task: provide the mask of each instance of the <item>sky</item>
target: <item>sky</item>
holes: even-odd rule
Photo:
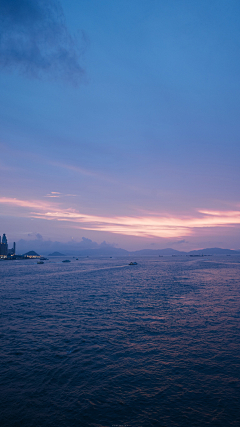
[[[9,241],[29,240],[29,251],[32,240],[70,242],[103,242],[130,250],[171,247],[181,251],[209,247],[240,249],[240,113],[240,2],[233,0],[70,0],[0,0],[0,89],[1,93],[0,114],[0,234],[6,233]]]

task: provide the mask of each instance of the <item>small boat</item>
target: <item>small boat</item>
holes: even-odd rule
[[[41,255],[40,260],[44,260],[42,261],[47,260],[48,260],[48,259],[42,256]]]
[[[69,260],[64,260],[61,262],[68,263],[72,261]]]
[[[75,259],[78,260],[78,258]]]
[[[44,264],[44,262],[40,260],[39,261],[38,259],[37,264]]]
[[[130,262],[129,265],[137,265],[137,262]]]

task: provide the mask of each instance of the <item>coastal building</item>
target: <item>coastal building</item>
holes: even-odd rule
[[[2,239],[0,241],[0,255],[6,256],[8,253],[8,246],[7,239],[5,234],[3,234]]]
[[[4,232],[2,239],[2,243],[6,245],[9,244],[7,242],[7,238]]]
[[[11,256],[15,255],[16,251],[16,244],[14,241],[13,246],[13,248],[11,249],[8,248],[8,243],[7,238],[5,232],[2,237],[2,239],[0,235],[0,256],[6,257],[7,256]]]

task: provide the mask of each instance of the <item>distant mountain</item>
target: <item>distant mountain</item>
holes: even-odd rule
[[[24,256],[41,256],[38,254],[34,251],[30,251],[26,253],[25,252]]]
[[[54,252],[48,255],[49,256],[65,256],[65,255],[61,253],[56,251],[57,252]]]
[[[129,254],[137,256],[165,256],[172,256],[199,255],[229,255],[240,254],[240,251],[218,248],[208,248],[190,251],[188,252],[175,250],[171,248],[165,248],[167,249],[163,249],[155,250],[147,249],[131,252]]]
[[[129,254],[137,256],[169,256],[173,255],[177,256],[188,255],[229,255],[240,254],[240,251],[218,248],[208,248],[190,251],[189,252],[181,251],[176,250],[171,248],[168,248],[164,249],[155,250],[149,249],[145,249],[137,251],[129,252]]]
[[[188,255],[220,255],[229,254],[227,255],[236,254],[240,254],[240,251],[232,250],[228,249],[216,248],[205,248],[207,249],[195,250],[188,252]]]
[[[95,248],[65,247],[64,253],[57,251],[52,252],[47,255],[52,257],[71,256],[80,256],[84,257],[89,256],[95,257],[124,256],[169,256],[204,255],[229,255],[240,254],[240,250],[234,250],[218,248],[206,248],[187,252],[183,251],[176,250],[171,248],[159,249],[146,249],[134,251],[128,251],[124,249],[114,247],[106,244],[102,244]],[[40,256],[35,251],[31,251],[24,254],[31,256]],[[41,248],[41,253],[48,253]]]

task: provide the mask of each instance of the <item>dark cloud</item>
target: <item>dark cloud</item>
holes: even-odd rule
[[[53,78],[59,78],[70,81],[76,84],[80,81],[83,75],[83,70],[79,62],[81,51],[78,45],[77,39],[71,36],[66,26],[62,9],[58,0],[0,0],[0,67],[15,69],[32,77],[40,78],[46,76]]]
[[[115,246],[115,244],[110,244],[105,241],[103,241],[100,245],[99,247],[104,248],[116,247]]]
[[[183,240],[179,240],[174,242],[171,243],[173,244],[179,244],[188,243],[184,238]]]
[[[28,237],[33,237],[39,239],[37,240],[42,240],[43,238],[41,234],[37,233],[38,234],[32,233],[28,233]]]
[[[81,242],[75,244],[80,248],[87,248],[85,249],[90,248],[88,249],[93,248],[98,248],[99,245],[95,242],[94,242],[90,239],[83,237],[82,238]]]
[[[36,236],[37,239],[42,240],[43,240],[43,236],[41,234],[37,233]]]

